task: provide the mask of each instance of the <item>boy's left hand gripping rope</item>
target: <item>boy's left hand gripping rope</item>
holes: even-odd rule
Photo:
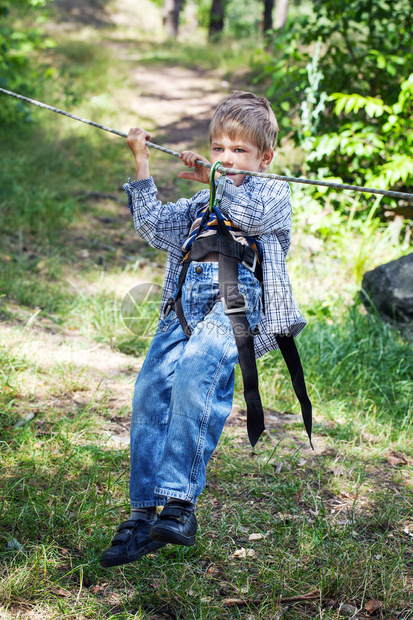
[[[220,165],[215,170],[221,173],[244,174],[258,177],[284,181],[293,183],[306,184],[317,186],[329,187],[334,189],[356,191],[365,193],[376,194],[413,201],[413,194],[388,190],[335,183],[324,181],[308,179],[301,177],[292,177],[266,173],[255,172],[246,170],[228,169]],[[0,88],[0,93],[7,95],[48,110],[122,137],[126,138],[127,134],[87,119],[83,118],[60,109],[2,88]],[[147,141],[147,146],[178,158],[180,157],[180,153],[151,142]],[[211,164],[200,160],[196,160],[196,164],[208,168],[212,168]]]

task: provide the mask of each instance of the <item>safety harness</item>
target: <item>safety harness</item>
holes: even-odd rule
[[[225,175],[222,175],[215,190],[215,170],[222,162],[216,162],[211,169],[210,182],[210,206],[206,208],[190,250],[183,259],[176,295],[168,299],[165,309],[165,316],[173,308],[188,339],[192,334],[184,314],[182,302],[182,288],[191,262],[200,260],[211,252],[218,252],[219,293],[218,297],[222,303],[224,311],[229,317],[233,329],[244,386],[244,396],[247,407],[247,431],[250,442],[253,447],[265,429],[263,408],[259,392],[258,375],[254,347],[254,335],[259,332],[251,330],[246,314],[248,307],[246,297],[238,290],[238,264],[240,263],[254,274],[262,286],[263,282],[262,267],[257,260],[257,253],[251,246],[242,244],[235,240],[229,231],[219,208],[225,184]],[[289,336],[276,336],[276,340],[290,373],[293,387],[300,404],[304,423],[311,446],[312,412],[312,405],[307,393],[302,365],[293,337]],[[214,211],[217,219],[217,230],[215,235],[198,238],[204,228],[212,211]]]

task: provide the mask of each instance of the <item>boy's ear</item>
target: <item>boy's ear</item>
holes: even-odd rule
[[[274,149],[270,148],[265,151],[261,157],[260,167],[265,171],[271,162],[274,156]]]

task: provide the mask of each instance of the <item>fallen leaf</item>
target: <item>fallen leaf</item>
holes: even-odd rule
[[[225,606],[242,606],[248,604],[244,600],[236,598],[227,598],[222,601],[222,605]]]
[[[282,462],[278,463],[273,463],[274,473],[275,474],[277,475],[280,474],[283,469],[284,466]]]
[[[367,613],[372,614],[374,613],[382,607],[383,607],[383,603],[375,599],[372,599],[365,604],[365,609]]]
[[[251,549],[246,550],[245,548],[240,548],[235,551],[230,557],[233,558],[245,559],[248,557],[253,557],[257,554],[255,554],[255,550]]]
[[[71,598],[73,596],[72,593],[59,587],[55,587],[57,588],[52,588],[52,592],[57,595],[60,596],[67,598]]]
[[[274,516],[277,521],[286,521],[286,522],[298,519],[300,518],[300,515],[297,514],[297,515],[287,513],[283,513],[279,512],[281,513],[276,513]]]
[[[386,458],[387,462],[393,466],[402,466],[407,464],[407,460],[403,457],[395,454],[391,454],[386,456]]]
[[[303,494],[303,489],[301,489],[295,494],[294,499],[294,501],[298,504]]]
[[[343,476],[346,474],[346,470],[342,466],[338,465],[340,466],[333,467],[330,471],[336,476]]]
[[[8,548],[17,551],[22,549],[23,545],[15,538],[12,538],[8,541],[7,546]]]

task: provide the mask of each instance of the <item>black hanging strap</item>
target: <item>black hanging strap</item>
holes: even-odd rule
[[[292,384],[296,395],[300,403],[304,423],[309,439],[311,447],[314,449],[311,439],[312,425],[312,405],[307,392],[303,369],[300,358],[299,353],[294,340],[293,336],[276,336],[277,342],[291,376]]]

